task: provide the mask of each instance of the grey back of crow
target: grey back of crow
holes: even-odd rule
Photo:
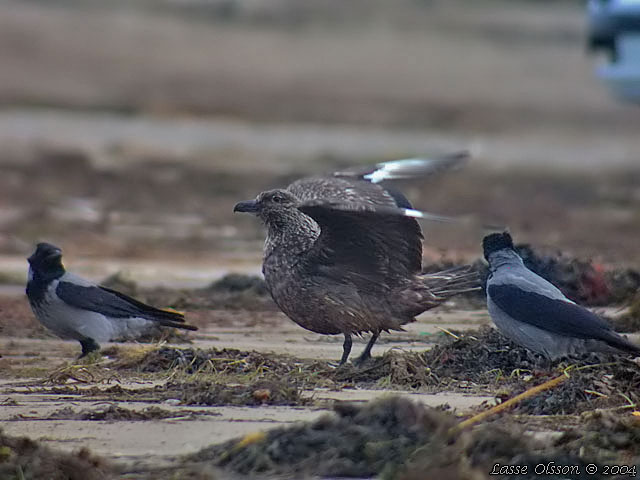
[[[560,358],[593,351],[599,351],[640,353],[640,348],[614,331],[609,324],[589,310],[574,303],[552,284],[528,269],[514,249],[511,237],[507,232],[486,236],[483,242],[485,257],[490,265],[490,275],[487,282],[487,303],[490,314],[497,327],[510,339],[520,345],[553,360]]]
[[[370,179],[385,180],[381,170],[392,171],[394,178],[406,176],[401,162],[393,162],[393,169],[383,164],[370,169],[342,172],[327,176],[301,179],[282,189],[263,192],[254,200],[236,204],[235,211],[254,213],[263,220],[267,228],[264,256],[263,271],[267,285],[275,302],[293,320],[306,329],[323,334],[344,334],[345,340],[341,364],[346,362],[351,348],[351,335],[372,332],[372,338],[358,361],[365,361],[381,331],[402,330],[402,325],[415,320],[416,315],[441,303],[452,295],[475,288],[476,276],[466,269],[421,276],[422,232],[414,217],[431,216],[414,210],[404,196],[388,190]],[[461,155],[441,159],[442,163],[459,164]],[[409,164],[413,175],[419,163],[413,158]],[[428,169],[422,164],[424,175]]]

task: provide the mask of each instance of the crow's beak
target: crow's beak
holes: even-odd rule
[[[253,213],[257,213],[259,211],[258,204],[255,200],[248,200],[250,201],[245,201],[237,203],[234,207],[233,212]]]

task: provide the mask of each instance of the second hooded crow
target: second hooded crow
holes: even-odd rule
[[[158,325],[196,331],[197,327],[186,324],[182,314],[152,307],[111,289],[97,285],[66,271],[62,263],[62,251],[57,247],[48,243],[39,243],[35,251],[28,259],[30,267],[26,292],[29,302],[36,317],[44,326],[63,339],[71,339],[79,341],[82,347],[82,356],[99,349],[99,343],[120,338],[134,338],[144,333],[154,325]]]
[[[495,324],[503,334],[516,343],[551,360],[595,351],[640,354],[640,348],[617,333],[602,319],[587,309],[576,304],[565,296],[559,289],[527,268],[515,250],[510,234],[505,232],[488,235],[483,240],[484,256],[489,263],[490,273],[487,282],[487,303],[489,312]]]

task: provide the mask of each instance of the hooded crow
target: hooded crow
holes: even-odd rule
[[[337,172],[329,176],[306,178],[296,181],[286,188],[262,192],[253,200],[238,203],[233,211],[256,214],[267,226],[267,236],[264,249],[263,271],[267,287],[279,308],[291,319],[305,329],[322,334],[343,334],[345,338],[340,366],[348,360],[352,344],[352,334],[373,333],[357,364],[369,359],[373,345],[382,331],[402,330],[402,325],[416,320],[415,316],[440,304],[453,295],[477,289],[478,283],[477,273],[466,267],[427,275],[421,274],[422,250],[422,232],[415,218],[443,220],[448,218],[416,211],[401,193],[382,187],[379,182],[391,179],[408,178],[459,165],[467,156],[463,153],[437,159],[410,159],[379,164],[370,168]]]
[[[484,257],[489,263],[490,274],[487,281],[487,303],[489,312],[495,324],[503,334],[516,343],[551,360],[567,357],[593,351],[640,354],[640,348],[618,334],[602,319],[590,311],[574,303],[552,284],[527,268],[515,250],[510,234],[506,232],[488,235],[483,240]]]
[[[73,339],[79,341],[82,347],[82,357],[100,348],[98,343],[121,338],[134,338],[145,332],[153,325],[158,325],[196,331],[198,328],[184,323],[184,316],[180,313],[158,309],[147,305],[114,290],[97,285],[66,271],[62,263],[62,253],[60,248],[48,243],[39,243],[35,252],[27,259],[30,265],[26,293],[35,316],[44,326],[63,339]]]

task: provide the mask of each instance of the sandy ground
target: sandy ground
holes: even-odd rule
[[[76,342],[64,342],[57,339],[27,339],[19,337],[0,337],[0,351],[5,379],[0,382],[0,395],[3,407],[0,419],[4,433],[28,436],[69,452],[86,445],[104,457],[142,464],[156,464],[174,456],[193,452],[214,443],[219,443],[256,431],[290,424],[297,421],[312,421],[327,411],[334,401],[364,402],[381,396],[399,394],[433,407],[447,405],[461,414],[473,407],[493,399],[491,395],[469,394],[449,392],[423,393],[390,389],[342,388],[305,390],[302,395],[314,399],[312,407],[205,407],[178,405],[180,400],[126,402],[109,400],[109,395],[88,391],[95,386],[102,388],[117,385],[129,389],[142,388],[163,384],[167,379],[148,380],[143,377],[123,377],[115,372],[112,379],[104,381],[62,382],[79,388],[76,393],[55,393],[56,382],[44,384],[45,392],[41,392],[42,378],[25,376],[25,372],[46,372],[67,366],[70,359],[78,354]],[[209,326],[191,335],[193,348],[231,348],[275,354],[285,353],[297,358],[334,361],[341,356],[342,344],[340,338],[317,335],[300,328],[280,314],[275,314],[267,330],[263,324],[251,326],[229,325],[222,327]],[[402,351],[423,351],[433,343],[431,339],[443,335],[441,328],[463,331],[487,323],[486,312],[453,312],[423,314],[418,322],[407,326],[407,331],[383,336],[373,354],[380,354],[391,349]],[[154,405],[174,412],[174,418],[145,421],[126,421],[48,420],[49,416],[62,408],[70,407],[75,411],[101,411],[110,404],[139,411]],[[364,341],[355,340],[354,354],[364,346]],[[192,411],[202,412],[204,416],[191,416]],[[53,389],[46,393],[47,384]]]

